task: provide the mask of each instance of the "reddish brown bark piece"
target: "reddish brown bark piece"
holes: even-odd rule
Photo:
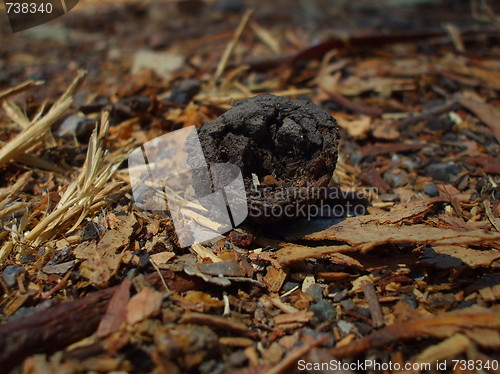
[[[365,298],[368,304],[374,326],[376,327],[380,327],[384,325],[384,319],[376,291],[372,283],[364,280],[361,284]]]
[[[115,288],[108,288],[72,302],[63,303],[25,318],[20,319],[0,326],[0,367],[7,372],[15,365],[19,364],[25,357],[37,353],[51,353],[63,348],[74,342],[86,337],[94,332]]]
[[[364,224],[360,224],[358,217],[354,217],[346,220],[340,224],[323,231],[306,236],[306,239],[313,240],[332,240],[345,242],[358,249],[364,252],[370,250],[379,245],[390,243],[406,243],[423,244],[446,245],[462,245],[492,243],[497,242],[500,238],[500,234],[493,232],[485,232],[482,230],[476,230],[467,232],[463,232],[426,226],[422,224],[414,225],[405,225],[399,226],[395,225],[372,223]]]
[[[119,330],[121,324],[126,321],[127,308],[127,304],[130,298],[130,290],[131,282],[129,278],[125,278],[121,284],[116,289],[113,293],[111,300],[107,308],[106,313],[100,322],[97,333],[97,337],[102,337]]]
[[[500,142],[500,110],[492,105],[475,100],[464,98],[459,99],[460,104],[472,112],[488,126],[491,130],[495,136],[498,142]]]

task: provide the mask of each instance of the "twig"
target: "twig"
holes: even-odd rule
[[[72,96],[78,86],[82,81],[86,74],[84,71],[79,71],[78,75],[67,90],[51,108],[48,113],[30,126],[26,128],[13,139],[6,144],[0,151],[0,165],[10,161],[27,150],[44,137],[46,133],[54,122],[69,108],[72,103]]]
[[[41,294],[42,298],[48,299],[49,298],[55,293],[61,289],[67,281],[69,278],[71,274],[71,269],[67,271],[67,272],[64,276],[59,282],[58,284],[48,291],[46,292],[42,292]]]
[[[196,243],[191,246],[191,248],[196,254],[202,258],[208,258],[212,260],[212,262],[219,262],[223,261],[212,252],[199,243]]]
[[[368,281],[364,280],[360,283],[366,300],[368,304],[374,326],[376,327],[380,327],[384,325],[384,319],[383,315],[377,295],[376,291],[372,283]]]
[[[0,92],[0,101],[1,99],[5,99],[8,97],[26,90],[36,85],[40,85],[44,82],[29,80],[27,81],[22,83],[14,87],[4,90]]]
[[[158,266],[153,260],[149,257],[150,262],[153,267],[158,274],[163,285],[166,291],[166,292],[170,292],[169,288]]]
[[[228,43],[220,61],[217,67],[214,77],[215,82],[219,81],[225,69],[229,59],[234,50],[235,47],[240,37],[250,18],[254,11],[252,9],[248,9],[244,14],[233,36],[232,40]]]
[[[431,109],[427,111],[421,112],[421,113],[411,117],[409,117],[395,124],[395,128],[404,128],[410,126],[423,120],[437,116],[441,114],[446,113],[452,110],[452,109],[457,103],[454,99],[442,105]]]
[[[500,232],[500,225],[499,223],[500,219],[495,218],[491,209],[491,205],[489,200],[485,200],[483,203],[483,204],[485,208],[485,212],[492,225],[493,225],[498,232]]]
[[[326,92],[330,99],[343,107],[356,113],[363,114],[373,117],[378,117],[382,115],[383,111],[379,108],[372,107],[356,103],[341,95],[331,92],[326,91],[322,91]]]

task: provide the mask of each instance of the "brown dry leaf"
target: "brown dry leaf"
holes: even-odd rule
[[[129,244],[129,238],[133,231],[133,226],[136,221],[134,216],[130,215],[122,221],[121,219],[114,229],[108,230],[98,244],[94,242],[89,243],[87,242],[81,243],[74,251],[78,260],[84,260],[80,266],[81,275],[86,278],[93,284],[100,287],[106,287],[109,280],[118,270],[121,261],[122,255],[117,252],[125,246]]]
[[[193,311],[203,313],[215,308],[220,308],[224,307],[224,301],[219,300],[212,297],[208,294],[204,292],[200,291],[188,291],[184,297],[180,297],[173,295],[170,297],[175,300],[176,300],[179,305],[184,308]]]
[[[357,249],[347,245],[309,247],[307,246],[286,243],[277,251],[274,254],[277,260],[281,264],[286,264],[290,263],[304,260],[310,258],[321,258],[329,254],[345,252],[350,252],[357,251]]]
[[[160,265],[166,264],[171,258],[175,257],[176,254],[173,252],[162,252],[160,253],[154,254],[150,256],[150,258],[155,264]]]
[[[437,217],[428,219],[427,222],[437,227],[449,229],[456,231],[462,231],[467,232],[476,230],[481,229],[486,229],[490,227],[489,223],[485,222],[477,221],[470,221],[466,222],[461,218],[455,216],[449,213],[443,213]]]
[[[439,343],[431,346],[427,348],[416,357],[412,362],[426,363],[433,362],[456,356],[466,351],[468,346],[470,345],[470,340],[464,335],[459,333],[454,335]]]
[[[96,334],[99,337],[103,337],[108,335],[113,332],[118,331],[127,318],[127,307],[130,297],[130,290],[131,282],[129,278],[125,278],[122,282],[116,289],[113,294],[109,303],[105,314],[102,318],[98,327]]]
[[[191,101],[184,109],[177,108],[170,110],[167,119],[172,121],[183,125],[188,126],[194,125],[198,127],[208,120],[207,116],[203,112],[198,105]]]
[[[78,259],[82,259],[84,260],[80,266],[80,275],[85,278],[86,278],[93,284],[99,287],[106,287],[109,280],[117,271],[121,261],[121,255],[116,254],[114,250],[110,248],[106,251],[99,251],[95,242],[88,243],[86,242],[79,245],[75,250],[75,254]]]
[[[344,266],[348,267],[352,267],[357,269],[362,270],[366,267],[365,266],[355,259],[342,253],[334,253],[330,255],[330,261],[335,264]]]
[[[479,68],[474,67],[470,67],[465,65],[466,61],[460,60],[462,59],[453,58],[453,56],[448,56],[442,61],[442,65],[444,69],[459,74],[469,76],[476,78],[482,82],[485,86],[490,87],[496,89],[500,89],[500,72]]]
[[[415,81],[412,79],[399,78],[383,77],[368,77],[363,78],[359,76],[351,76],[341,81],[340,81],[336,88],[336,92],[345,96],[358,96],[365,92],[370,91],[378,92],[385,97],[389,97],[394,90],[410,90],[415,89]]]
[[[476,164],[482,167],[485,173],[490,174],[500,174],[500,157],[495,157],[488,155],[481,155],[483,156],[469,157],[468,156],[467,161],[473,164]]]
[[[346,115],[342,116],[339,113],[336,118],[339,125],[347,131],[350,136],[356,139],[361,139],[365,138],[368,134],[371,128],[371,124],[372,120],[370,116],[361,116],[360,118],[348,119]]]
[[[473,329],[464,331],[464,334],[472,340],[481,346],[490,349],[496,350],[500,349],[500,331],[487,328],[477,328]]]
[[[396,140],[400,138],[401,134],[399,130],[391,123],[387,121],[374,121],[372,132],[374,137],[378,139],[389,140]]]
[[[496,108],[489,104],[468,98],[462,97],[457,101],[466,108],[473,113],[482,121],[489,127],[495,136],[498,142],[500,142],[500,109]],[[500,86],[500,80],[499,82],[499,88]]]
[[[339,224],[323,231],[305,236],[306,240],[333,240],[345,242],[358,249],[365,252],[379,245],[390,243],[405,243],[424,244],[447,245],[456,245],[479,244],[497,242],[500,240],[500,233],[486,232],[481,230],[477,230],[466,232],[459,232],[447,229],[441,229],[420,224],[408,226],[399,226],[386,224],[380,225],[374,223],[360,224],[358,217],[350,218]]]
[[[457,262],[451,260],[459,260],[463,263],[473,268],[478,267],[487,267],[492,266],[493,262],[500,259],[500,252],[493,249],[481,251],[461,246],[435,246],[431,249],[433,253],[427,250],[425,254],[426,258],[422,261],[425,263],[431,263],[441,267],[451,267],[457,266]],[[436,254],[433,256],[428,256],[431,254]],[[454,264],[450,266],[447,266],[447,264]]]
[[[420,201],[406,205],[400,204],[393,207],[390,212],[381,212],[374,214],[352,218],[353,221],[357,221],[359,224],[363,224],[372,222],[376,222],[380,224],[412,223],[419,221],[428,213],[432,210],[432,203],[428,201]]]
[[[158,313],[161,307],[163,296],[160,292],[148,287],[144,287],[140,292],[132,297],[129,302],[127,306],[127,322],[132,325]]]

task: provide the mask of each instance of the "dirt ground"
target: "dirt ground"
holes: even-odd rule
[[[486,0],[336,1],[279,0],[81,1],[67,14],[31,29],[13,33],[4,8],[0,15],[0,372],[14,373],[495,373],[500,370],[500,3]],[[211,149],[210,162],[233,162],[241,168],[246,188],[258,186],[271,191],[256,203],[278,209],[296,200],[298,188],[322,187],[336,196],[319,195],[299,201],[307,216],[277,214],[273,220],[249,219],[213,240],[181,247],[175,219],[166,211],[143,209],[135,203],[127,159],[140,145],[174,131],[215,121],[199,131],[204,148],[216,141],[222,151]],[[234,103],[265,93],[303,101],[263,99],[263,108]],[[336,209],[325,215],[318,207],[324,203]]]

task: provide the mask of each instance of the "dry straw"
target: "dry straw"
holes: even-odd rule
[[[125,190],[125,182],[112,180],[113,175],[122,161],[126,158],[131,147],[127,146],[113,153],[109,153],[104,146],[104,141],[108,133],[109,125],[109,113],[102,113],[101,122],[92,133],[89,143],[85,162],[78,175],[65,189],[59,202],[52,211],[46,213],[31,230],[27,229],[35,214],[29,210],[31,204],[17,201],[20,192],[24,187],[32,175],[28,172],[20,178],[8,193],[0,194],[0,218],[11,215],[12,219],[9,228],[5,224],[3,234],[0,239],[4,238],[7,230],[10,236],[0,249],[0,262],[5,261],[12,252],[19,256],[29,253],[41,244],[53,239],[56,235],[65,234],[72,231],[88,216],[103,209],[118,198]],[[21,111],[11,102],[3,105],[10,118],[23,129],[20,134],[7,143],[0,151],[0,164],[14,160],[18,162],[24,159],[30,161],[36,160],[44,162],[25,152],[42,142],[50,133],[50,128],[65,112],[71,105],[73,96],[77,88],[85,76],[85,72],[80,72],[62,96],[50,109],[45,115],[38,114],[34,120],[28,124],[27,119]],[[17,219],[13,218],[13,213],[17,213]],[[43,164],[38,166],[43,169]]]

